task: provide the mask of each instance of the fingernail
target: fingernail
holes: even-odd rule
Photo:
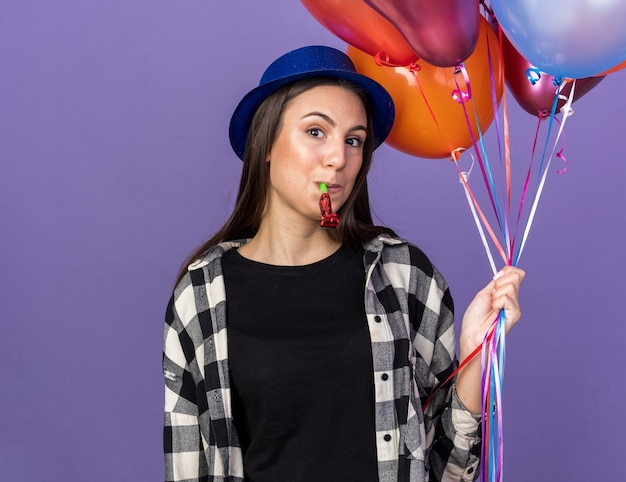
[[[493,277],[493,280],[496,280],[503,276],[503,271],[501,271],[497,272]]]

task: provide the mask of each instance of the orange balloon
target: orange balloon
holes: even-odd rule
[[[386,141],[391,146],[410,155],[426,158],[447,158],[456,148],[467,148],[472,145],[471,128],[474,138],[478,138],[477,116],[481,131],[485,132],[494,119],[491,76],[488,57],[490,53],[497,103],[501,100],[504,83],[504,75],[500,57],[499,39],[482,16],[479,37],[475,50],[464,62],[471,89],[471,99],[465,103],[469,125],[462,104],[453,99],[453,92],[458,90],[467,91],[463,73],[455,73],[455,67],[437,67],[419,60],[419,70],[403,67],[387,67],[377,65],[373,57],[351,46],[348,47],[347,53],[354,63],[357,71],[374,79],[387,89],[395,102],[396,114],[394,125]]]
[[[302,0],[302,3],[318,22],[341,39],[352,46],[373,56],[379,55],[381,60],[390,65],[408,65],[418,59],[418,55],[415,53],[395,26],[370,6],[363,0]]]

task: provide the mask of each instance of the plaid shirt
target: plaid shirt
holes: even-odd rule
[[[421,407],[436,385],[446,379],[457,366],[452,300],[445,280],[419,249],[403,240],[383,235],[365,244],[364,264],[366,269],[365,306],[372,345],[374,372],[376,442],[380,482],[471,481],[478,476],[480,440],[479,417],[473,416],[463,407],[455,392],[454,384],[439,391],[424,414]],[[167,309],[164,336],[165,419],[164,444],[167,481],[198,481],[231,482],[244,481],[242,454],[232,417],[227,347],[226,295],[220,257],[227,250],[241,246],[245,241],[223,242],[192,265],[175,289]]]

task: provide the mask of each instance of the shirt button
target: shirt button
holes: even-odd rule
[[[385,373],[381,375],[381,379],[385,381],[385,379],[386,381],[389,377],[387,373]]]
[[[388,442],[391,440],[391,435],[387,434],[385,435],[384,436],[384,440]]]
[[[380,323],[382,320],[380,316],[376,315],[374,318],[375,322],[376,322]]]
[[[469,467],[467,470],[468,475],[469,474],[473,473],[474,469],[473,467]]]

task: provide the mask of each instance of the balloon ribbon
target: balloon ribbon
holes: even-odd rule
[[[492,242],[506,265],[517,266],[527,239],[545,183],[548,170],[564,128],[565,120],[572,112],[571,107],[574,94],[575,80],[566,103],[561,109],[564,117],[561,123],[555,117],[556,108],[563,82],[559,79],[554,80],[558,86],[550,115],[548,131],[539,168],[535,193],[529,214],[524,225],[522,238],[516,250],[516,234],[523,218],[522,211],[529,192],[529,185],[537,139],[537,132],[533,146],[530,165],[524,181],[515,227],[509,225],[511,206],[511,177],[510,144],[506,91],[502,95],[504,124],[504,163],[502,163],[502,151],[498,142],[501,164],[504,164],[506,210],[501,210],[490,164],[485,149],[477,113],[474,107],[474,113],[479,139],[474,135],[467,107],[473,105],[470,81],[464,65],[460,64],[454,72],[463,74],[466,89],[461,89],[455,75],[456,90],[452,91],[452,98],[462,106],[474,150],[495,216],[497,220],[505,242],[503,247],[488,222],[469,186],[469,172],[463,172],[457,163],[464,148],[456,149],[450,154],[457,170],[492,269],[495,275],[496,269],[482,225],[487,231]],[[481,456],[481,482],[501,482],[503,475],[502,385],[504,372],[505,350],[505,312],[501,309],[481,344],[469,356],[464,359],[448,378],[435,387],[422,406],[425,412],[439,390],[455,378],[459,371],[481,352],[482,433]],[[560,125],[551,154],[547,156],[551,129],[555,121]],[[494,117],[497,117],[497,100],[493,68],[489,61],[492,93],[494,101]],[[540,72],[527,72],[530,83],[538,81]],[[566,163],[562,148],[556,155]],[[539,123],[546,117],[547,113],[539,117]],[[563,174],[565,167],[557,172]],[[500,42],[502,42],[502,34],[500,29]]]

